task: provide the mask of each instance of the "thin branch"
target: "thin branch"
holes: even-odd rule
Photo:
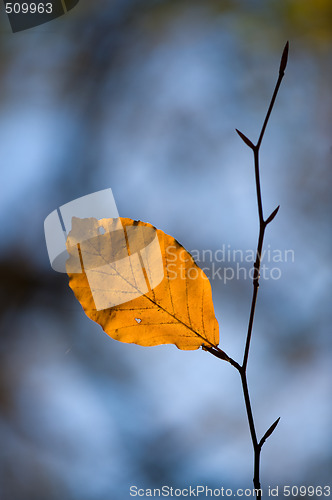
[[[277,214],[279,209],[279,205],[265,221],[264,219],[262,197],[261,192],[260,173],[259,154],[261,145],[270,116],[283,78],[287,63],[289,44],[287,41],[282,55],[277,82],[262,127],[257,144],[255,146],[243,133],[236,129],[237,132],[246,145],[253,151],[254,157],[254,164],[256,191],[259,222],[259,231],[255,262],[254,264],[253,289],[247,334],[242,365],[240,365],[226,354],[226,353],[217,347],[202,347],[207,351],[219,358],[227,361],[238,370],[241,378],[244,398],[248,421],[254,452],[254,474],[253,481],[257,500],[261,499],[260,480],[260,456],[262,447],[267,438],[270,436],[277,426],[279,419],[274,422],[266,432],[260,441],[258,441],[255,427],[246,374],[254,320],[259,284],[262,251],[266,226],[270,224]]]
[[[256,305],[259,283],[260,273],[261,257],[266,225],[273,220],[278,210],[272,213],[270,217],[265,222],[264,218],[261,191],[260,178],[259,157],[260,147],[277,95],[283,77],[287,62],[289,43],[287,42],[283,52],[279,71],[279,75],[273,94],[260,134],[257,144],[253,149],[254,155],[254,164],[255,174],[256,190],[258,210],[259,220],[259,232],[255,263],[254,266],[253,287],[254,285],[247,335],[247,337],[242,366],[243,371],[246,372],[251,338]]]
[[[253,292],[250,313],[247,334],[246,342],[243,360],[242,367],[243,371],[246,372],[247,365],[253,325],[258,292],[259,284],[260,273],[261,257],[264,237],[266,224],[265,224],[264,219],[260,225],[259,234],[257,248],[256,253],[256,257],[254,265],[253,286]],[[257,196],[258,199],[258,193]]]
[[[261,499],[260,484],[260,459],[261,449],[266,437],[265,435],[258,444],[252,412],[247,382],[246,372],[250,346],[257,299],[259,284],[262,251],[266,226],[273,220],[277,213],[279,208],[277,208],[265,222],[264,218],[261,191],[259,156],[260,148],[262,141],[284,74],[287,62],[289,44],[287,42],[282,55],[278,79],[272,97],[259,137],[257,144],[253,149],[257,201],[259,221],[259,232],[254,270],[253,283],[253,290],[249,320],[246,342],[244,353],[243,361],[240,372],[249,425],[254,452],[254,476],[253,480],[256,493],[257,499]]]

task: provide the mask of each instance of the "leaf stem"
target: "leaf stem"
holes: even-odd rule
[[[266,432],[260,441],[258,441],[254,421],[247,380],[247,367],[251,340],[259,285],[261,260],[265,231],[268,224],[270,224],[278,212],[279,208],[275,209],[268,218],[264,220],[263,208],[261,190],[260,173],[259,154],[262,141],[284,74],[287,63],[289,45],[287,41],[282,56],[279,71],[279,75],[276,84],[265,119],[263,123],[257,144],[255,145],[241,132],[236,130],[240,137],[253,152],[254,156],[254,164],[256,191],[259,222],[259,231],[255,262],[254,264],[253,289],[246,341],[242,365],[239,364],[218,348],[205,347],[210,353],[229,362],[238,370],[241,378],[243,392],[248,421],[254,454],[254,474],[253,481],[257,500],[260,500],[262,494],[260,486],[260,458],[262,446],[268,437],[272,434],[278,423],[279,419],[274,422]]]

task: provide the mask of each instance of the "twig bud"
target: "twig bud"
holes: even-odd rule
[[[256,148],[255,147],[251,141],[241,132],[237,129],[236,130],[236,131],[241,138],[245,143],[246,145],[252,149]]]
[[[272,222],[275,217],[277,214],[279,210],[280,206],[280,204],[271,214],[265,222],[266,226],[267,225],[271,222]]]
[[[283,75],[287,65],[288,57],[289,46],[289,42],[287,40],[287,42],[283,51],[283,52],[280,65],[279,74],[281,74]]]
[[[280,416],[270,427],[266,432],[262,438],[259,444],[260,446],[261,447],[269,436],[271,436],[271,435],[277,426],[280,420]]]

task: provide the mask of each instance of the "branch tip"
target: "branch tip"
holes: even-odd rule
[[[240,137],[245,143],[245,144],[253,150],[255,149],[255,147],[253,143],[241,132],[237,129],[235,129],[238,134]]]
[[[289,43],[288,40],[284,48],[282,56],[279,70],[279,74],[283,75],[285,71],[287,65],[289,48]]]

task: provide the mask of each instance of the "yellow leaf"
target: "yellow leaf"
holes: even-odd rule
[[[210,284],[205,274],[196,264],[191,256],[175,239],[147,223],[124,218],[98,220],[93,218],[81,219],[73,217],[72,229],[67,238],[67,246],[69,257],[66,264],[69,277],[69,284],[88,317],[100,325],[108,335],[119,341],[147,346],[163,344],[175,344],[179,349],[188,350],[197,349],[201,346],[217,346],[219,342],[219,327],[215,317]]]

